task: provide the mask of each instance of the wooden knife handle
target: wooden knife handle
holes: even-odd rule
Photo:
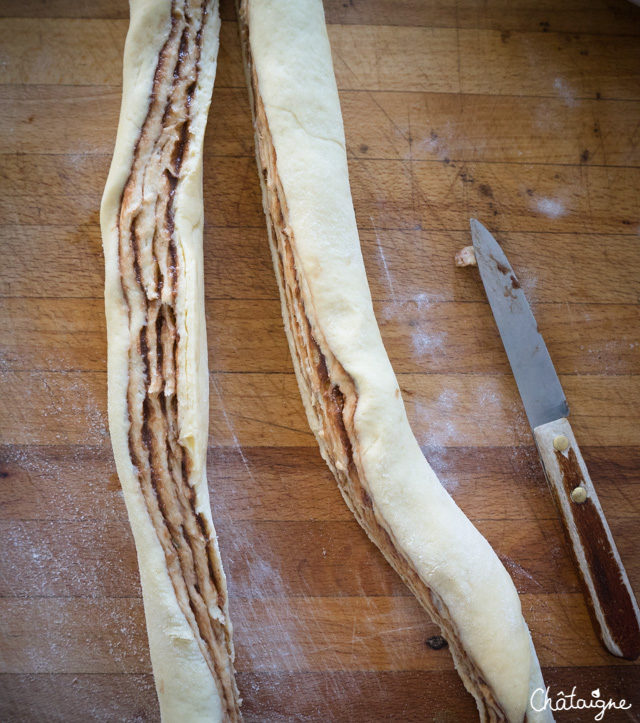
[[[580,574],[594,626],[605,647],[616,656],[634,661],[640,654],[640,611],[595,490],[568,420],[562,418],[535,428],[533,433],[539,450],[546,476],[561,516],[567,537]]]

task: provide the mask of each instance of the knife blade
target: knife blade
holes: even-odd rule
[[[532,428],[568,415],[569,409],[563,390],[543,339],[539,332],[537,324],[517,277],[503,251],[491,234],[475,219],[470,220],[474,249],[482,281],[508,357],[530,424]]]
[[[594,487],[567,417],[569,409],[564,392],[537,324],[517,276],[499,244],[486,228],[474,218],[470,222],[474,250],[481,278],[520,393],[553,497],[562,519],[564,529],[583,587],[594,627],[602,643],[613,655],[635,660],[640,654],[640,611]]]

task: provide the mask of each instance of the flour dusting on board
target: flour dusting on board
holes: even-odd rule
[[[99,402],[95,397],[92,385],[85,375],[71,372],[63,374],[55,374],[37,371],[28,372],[28,383],[34,397],[43,402],[39,412],[39,417],[34,415],[29,424],[29,435],[34,435],[39,440],[51,434],[57,442],[65,443],[101,444],[107,442],[108,436],[104,402]],[[80,420],[83,434],[80,439],[70,437],[69,430],[78,430]],[[36,425],[41,418],[40,428]]]
[[[412,333],[412,344],[414,356],[420,360],[428,353],[439,350],[444,347],[446,336],[444,333],[427,333],[423,331],[417,331]]]
[[[537,200],[536,205],[537,211],[551,219],[559,218],[567,214],[565,206],[560,200],[548,198],[542,198]]]
[[[395,303],[396,300],[396,295],[393,281],[387,262],[385,254],[376,225],[372,215],[370,218],[374,232],[379,256],[381,260],[391,296]]]
[[[33,520],[13,521],[4,524],[3,539],[9,554],[0,563],[2,575],[9,569],[11,582],[10,595],[21,597],[61,597],[98,598],[115,596],[135,596],[141,593],[134,558],[129,553],[132,540],[125,520],[104,520],[84,517],[69,520],[61,527],[58,520]],[[92,563],[99,559],[99,564]]]
[[[412,357],[418,364],[422,363],[420,370],[428,370],[427,366],[430,357],[434,354],[443,354],[446,348],[447,334],[443,331],[432,331],[433,325],[425,312],[431,304],[426,294],[421,295],[405,301],[394,300],[381,302],[381,306],[378,310],[379,323],[383,327],[382,331],[383,339],[387,330],[387,322],[391,322],[388,329],[393,331],[395,337],[404,340],[407,332],[409,336],[407,352],[403,357]]]
[[[291,631],[291,621],[295,619],[295,614],[290,608],[286,587],[279,571],[269,564],[266,553],[264,538],[252,522],[247,520],[242,522],[243,531],[238,529],[224,541],[224,554],[230,561],[230,568],[240,566],[249,573],[249,599],[261,602],[256,605],[233,605],[233,588],[229,577],[231,599],[230,603],[232,620],[236,629],[236,636],[242,641],[243,632],[248,639],[243,647],[253,670],[283,669],[298,671],[305,669],[303,653],[297,638]],[[223,395],[215,380],[215,375],[211,375],[213,389],[219,401],[220,408],[233,441],[233,447],[239,455],[247,475],[255,482],[250,464],[243,450],[231,418],[227,411]],[[253,617],[258,608],[263,614],[259,618]],[[267,605],[261,604],[266,599]]]
[[[571,87],[563,78],[557,77],[554,81],[554,88],[558,94],[565,102],[567,106],[573,107],[577,104],[575,91]]]
[[[421,445],[425,445],[435,442],[444,446],[455,445],[459,443],[459,431],[457,427],[457,421],[459,413],[458,406],[459,399],[458,394],[455,390],[449,387],[444,387],[433,404],[428,405],[421,402],[416,402],[415,407],[417,418],[423,431],[422,435],[418,440]]]
[[[500,555],[500,559],[505,566],[509,571],[516,584],[518,584],[518,578],[523,578],[532,583],[541,589],[543,588],[539,581],[521,565],[511,558],[505,555]]]
[[[460,484],[456,476],[448,473],[451,468],[451,458],[455,451],[451,452],[445,445],[437,444],[430,444],[427,446],[423,447],[423,453],[428,462],[438,477],[443,487],[453,496]]]
[[[114,465],[107,444],[106,413],[89,375],[34,371],[22,373],[20,381],[27,399],[14,407],[14,433],[20,443],[4,446],[0,463],[5,484],[2,489],[2,537],[7,553],[0,558],[0,593],[13,598],[12,609],[28,627],[38,630],[38,635],[22,635],[18,664],[27,671],[50,673],[52,662],[61,670],[91,671],[94,665],[111,666],[112,671],[150,670],[146,644],[135,556],[129,554],[132,542],[119,492],[108,481]],[[86,705],[86,718],[92,718],[92,705]],[[101,704],[95,713],[105,710]]]

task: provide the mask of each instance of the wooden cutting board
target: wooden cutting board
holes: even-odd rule
[[[491,543],[513,576],[551,690],[633,702],[631,711],[606,713],[605,721],[640,720],[640,668],[607,655],[594,636],[514,383],[475,269],[455,269],[453,254],[469,242],[468,218],[475,215],[497,234],[522,281],[571,403],[574,427],[635,590],[640,593],[640,555],[638,550],[640,441],[640,10],[623,0],[456,0],[327,0],[326,11],[345,123],[353,194],[377,316],[418,439],[446,487]],[[135,553],[109,447],[106,414],[105,338],[98,208],[115,138],[127,12],[125,0],[3,0],[0,4],[0,240],[3,250],[0,271],[0,719],[4,721],[156,721],[158,717],[144,625]],[[475,707],[455,673],[449,653],[431,640],[438,632],[355,523],[320,457],[304,416],[287,349],[267,246],[234,10],[224,1],[219,68],[209,122],[204,173],[206,215],[205,264],[211,379],[210,487],[231,594],[239,680],[247,721],[475,720]],[[594,712],[558,713],[559,721],[592,721]]]

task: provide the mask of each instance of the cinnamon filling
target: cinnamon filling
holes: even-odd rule
[[[182,341],[178,332],[177,315],[183,298],[185,279],[174,231],[175,193],[181,179],[182,162],[190,141],[191,102],[196,89],[203,29],[208,19],[208,0],[173,0],[170,32],[158,58],[148,112],[135,148],[131,171],[123,192],[119,214],[119,260],[123,293],[128,307],[130,340],[128,371],[129,451],[153,526],[164,551],[167,568],[179,604],[215,680],[228,720],[240,720],[238,695],[233,674],[233,650],[226,608],[226,588],[213,532],[207,519],[196,511],[195,482],[192,478],[193,458],[188,448],[180,442],[178,381],[183,372],[178,365]]]
[[[276,156],[250,53],[248,26],[246,20],[246,0],[240,7],[240,26],[255,124],[257,153],[264,206],[275,269],[283,305],[283,315],[288,334],[290,349],[301,391],[322,455],[332,471],[347,504],[359,523],[418,599],[429,615],[440,627],[448,643],[464,684],[476,700],[482,721],[505,721],[506,716],[478,667],[465,651],[450,615],[442,599],[425,585],[405,556],[400,552],[391,532],[384,527],[378,516],[363,473],[355,454],[357,437],[354,425],[354,417],[358,399],[354,381],[334,356],[317,328],[312,323],[301,292],[295,256],[295,238],[289,225],[286,198],[278,175]]]

